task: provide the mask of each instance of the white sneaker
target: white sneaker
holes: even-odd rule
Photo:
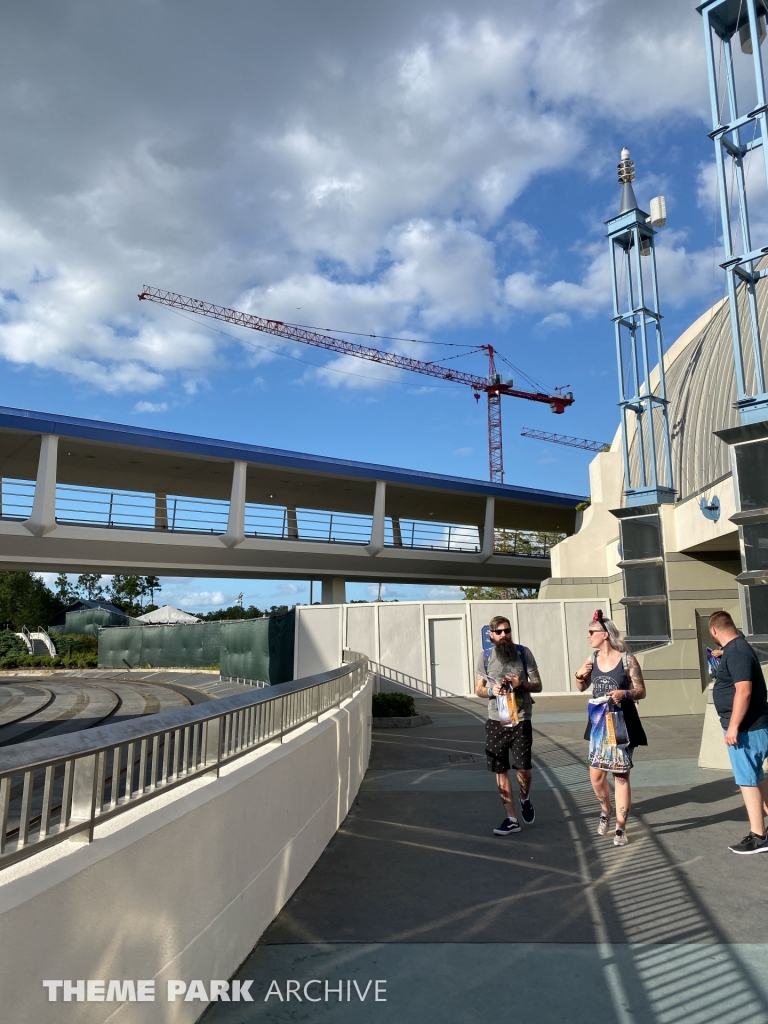
[[[616,828],[614,838],[614,846],[620,847],[625,846],[629,843],[627,838],[625,829]]]

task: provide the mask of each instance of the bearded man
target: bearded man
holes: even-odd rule
[[[488,770],[495,773],[498,791],[507,816],[493,833],[502,836],[522,831],[516,816],[512,783],[509,775],[510,767],[515,768],[520,795],[521,813],[524,823],[533,824],[535,813],[530,797],[531,779],[532,721],[532,693],[541,692],[542,686],[535,658],[529,648],[513,643],[510,621],[502,616],[495,616],[489,624],[490,636],[494,646],[490,654],[481,654],[476,665],[476,695],[488,698],[488,719],[486,723],[486,757]]]

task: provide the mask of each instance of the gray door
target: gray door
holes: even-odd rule
[[[429,620],[429,647],[433,692],[434,696],[465,696],[469,694],[469,690],[465,665],[465,622],[463,618],[438,618]]]

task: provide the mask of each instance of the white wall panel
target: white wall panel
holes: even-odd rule
[[[562,602],[523,601],[518,603],[519,633],[519,642],[530,648],[538,664],[544,693],[568,691],[568,681],[563,639]]]
[[[341,663],[341,629],[343,606],[297,607],[295,651],[295,678],[302,678],[338,667]]]
[[[376,628],[375,623],[376,609],[375,605],[346,605],[345,610],[347,618],[346,638],[345,645],[346,649],[358,652],[366,655],[372,660],[376,660]]]
[[[428,678],[425,674],[424,635],[422,604],[408,604],[384,603],[379,606],[380,651],[379,662],[383,665],[426,682]]]

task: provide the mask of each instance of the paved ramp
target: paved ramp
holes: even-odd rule
[[[553,701],[538,705],[534,737],[536,823],[502,839],[491,833],[504,814],[485,762],[480,702],[416,700],[418,711],[434,718],[431,727],[375,732],[370,768],[352,811],[307,878],[281,912],[235,977],[252,982],[253,1003],[214,1003],[201,1019],[206,1024],[286,1024],[293,1021],[395,1024],[468,1024],[499,1019],[544,1024],[761,1024],[768,1022],[768,949],[765,932],[768,857],[734,857],[726,846],[748,831],[744,810],[730,774],[703,770],[694,765],[703,724],[700,716],[645,720],[650,746],[637,752],[629,846],[622,850],[595,834],[597,807],[586,776],[583,709],[565,697],[558,712]]]

